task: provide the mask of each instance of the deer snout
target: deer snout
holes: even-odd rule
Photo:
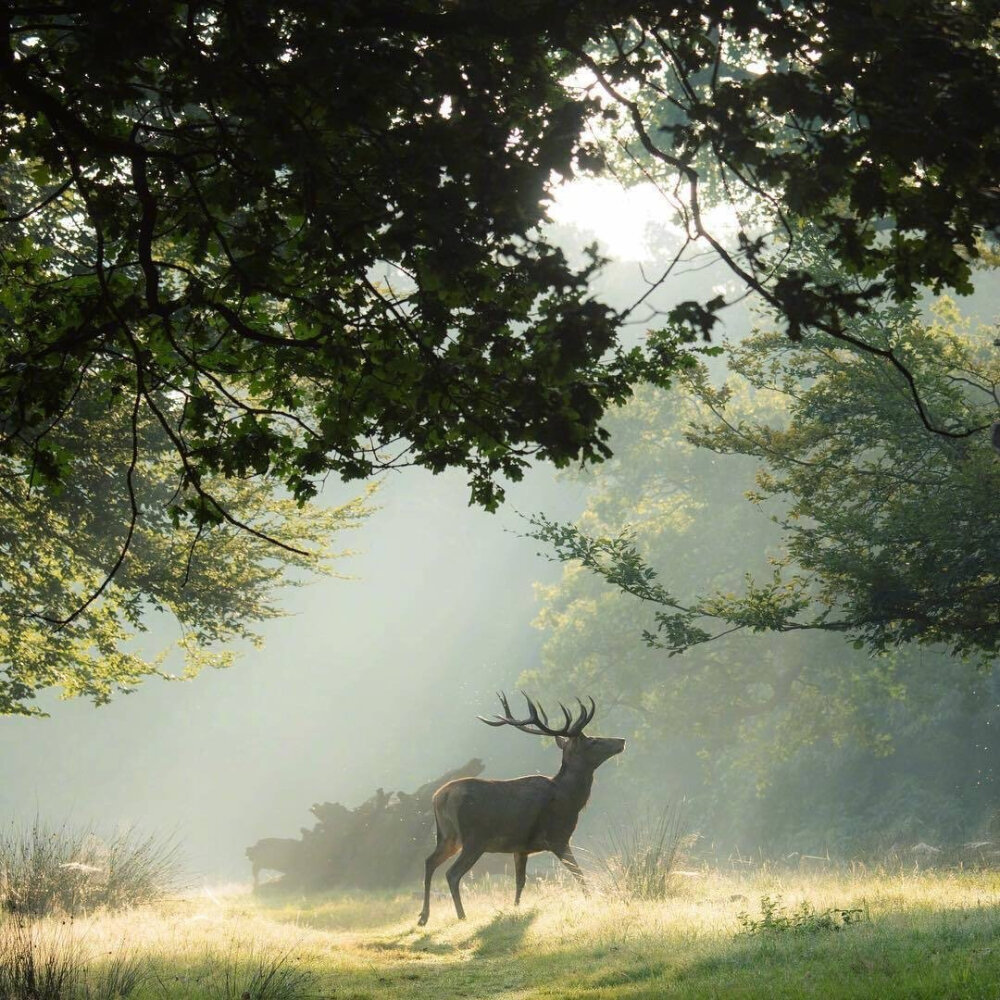
[[[605,761],[611,757],[621,753],[625,748],[626,739],[620,738],[605,738],[593,738],[591,742],[591,746],[595,752],[594,758],[600,763]]]

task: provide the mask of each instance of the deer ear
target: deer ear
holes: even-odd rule
[[[567,738],[562,736],[557,736],[554,737],[557,747],[561,749],[564,749],[568,742]]]

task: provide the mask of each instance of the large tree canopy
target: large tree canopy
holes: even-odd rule
[[[407,0],[353,4],[309,0],[124,4],[58,2],[6,4],[0,64],[0,445],[9,507],[88,495],[97,469],[125,517],[103,521],[109,537],[87,548],[107,573],[67,587],[55,602],[26,586],[13,613],[67,628],[126,567],[149,511],[138,488],[143,468],[155,466],[162,481],[156,517],[199,538],[220,525],[278,545],[298,559],[307,549],[268,525],[248,492],[224,484],[257,478],[304,503],[329,472],[351,480],[400,463],[468,470],[474,501],[492,509],[502,497],[501,477],[518,478],[533,454],[563,464],[608,456],[602,413],[645,377],[664,383],[688,361],[683,345],[711,331],[724,299],[681,304],[644,351],[622,349],[615,336],[624,317],[594,299],[587,285],[597,260],[572,265],[542,234],[546,203],[557,180],[625,158],[674,198],[692,240],[706,243],[783,317],[793,336],[815,327],[894,366],[921,421],[944,436],[974,435],[984,425],[936,419],[894,346],[858,340],[848,321],[883,292],[905,299],[926,284],[968,288],[970,263],[1000,222],[997,108],[1000,92],[993,3],[932,0],[662,4],[558,0]],[[804,218],[816,224],[851,280],[830,282],[779,263]],[[703,208],[710,199],[729,198],[747,213],[735,245],[728,248],[707,229]],[[83,444],[114,427],[124,450],[108,468]],[[139,573],[121,596],[135,607],[150,599],[155,582]],[[5,595],[21,586],[5,571]]]
[[[559,461],[605,453],[597,422],[607,400],[621,400],[636,372],[614,346],[615,318],[587,294],[588,267],[576,272],[537,232],[553,170],[567,175],[588,105],[567,93],[549,33],[494,18],[481,27],[469,18],[478,5],[254,3],[29,6],[11,18],[0,64],[5,197],[2,404],[8,447],[34,450],[41,431],[69,409],[81,379],[136,399],[173,440],[195,518],[218,521],[224,511],[201,484],[205,473],[268,472],[302,500],[314,494],[316,478],[331,470],[351,479],[400,462],[470,469],[475,498],[489,507],[497,501],[496,472],[517,477],[531,452]],[[154,396],[167,389],[185,404],[168,414]],[[59,463],[47,460],[41,470],[58,480]]]
[[[159,422],[175,447],[187,490],[184,504],[197,520],[220,520],[226,513],[200,482],[206,473],[268,472],[303,499],[328,469],[350,479],[396,461],[470,470],[475,500],[491,507],[499,497],[496,474],[518,475],[532,452],[560,462],[606,454],[600,416],[647,368],[615,348],[616,316],[587,294],[588,267],[576,270],[538,234],[551,183],[595,158],[596,120],[624,108],[643,154],[687,190],[681,205],[694,238],[706,239],[787,318],[793,333],[813,323],[846,337],[841,318],[863,306],[867,296],[817,283],[806,272],[767,273],[770,243],[747,227],[734,254],[712,239],[701,218],[701,189],[752,192],[784,213],[813,218],[828,230],[831,249],[857,270],[907,296],[918,282],[965,286],[978,240],[998,225],[997,55],[991,3],[771,3],[649,3],[451,0],[333,4],[252,2],[10,5],[0,62],[0,129],[5,193],[2,406],[6,447],[29,452],[41,473],[58,481],[61,464],[37,445],[41,431],[68,411],[81,380],[133,397]],[[685,305],[671,317],[681,337],[710,329],[719,302]],[[660,378],[676,363],[676,340],[668,335],[654,353]],[[153,397],[164,387],[185,402],[172,416]]]

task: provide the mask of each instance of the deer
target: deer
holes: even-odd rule
[[[553,737],[562,754],[562,765],[554,777],[537,775],[506,779],[458,778],[439,787],[432,799],[436,828],[436,846],[425,862],[424,903],[417,924],[423,927],[429,918],[431,879],[437,867],[460,851],[446,876],[459,920],[466,919],[460,893],[460,881],[484,853],[513,854],[515,874],[515,905],[519,905],[526,878],[526,865],[529,854],[550,851],[556,855],[586,892],[586,881],[569,844],[580,814],[589,799],[595,770],[604,762],[625,749],[625,739],[587,736],[583,731],[593,719],[597,707],[591,697],[589,709],[578,697],[580,712],[575,716],[561,703],[564,725],[552,726],[543,708],[524,694],[528,713],[525,719],[514,718],[505,694],[497,693],[504,713],[479,720],[493,727],[509,726],[529,734]]]

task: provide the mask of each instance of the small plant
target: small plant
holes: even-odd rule
[[[181,884],[178,846],[170,839],[153,836],[142,837],[134,828],[123,829],[106,838],[99,837],[92,828],[50,827],[37,818],[30,828],[12,827],[0,836],[0,907],[12,913],[34,916],[57,913],[71,914],[102,907],[118,909],[155,901]]]
[[[667,898],[673,891],[674,873],[684,853],[696,838],[689,833],[681,809],[668,803],[659,812],[626,821],[607,831],[605,848],[594,855],[598,871],[596,881],[607,894],[626,900],[653,900]]]
[[[839,931],[853,924],[861,922],[865,917],[865,910],[861,908],[842,909],[833,907],[818,912],[808,901],[803,901],[793,910],[786,909],[782,904],[780,896],[772,897],[765,895],[760,898],[761,919],[752,918],[747,912],[737,913],[737,919],[741,926],[741,933],[749,935],[762,935],[788,932],[802,934],[814,933],[822,931]]]

